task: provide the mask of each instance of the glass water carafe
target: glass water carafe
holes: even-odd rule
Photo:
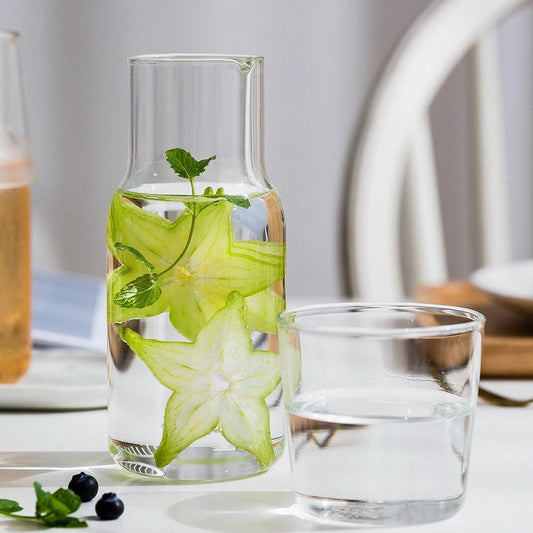
[[[129,471],[157,478],[190,481],[211,481],[249,476],[267,470],[283,451],[284,433],[281,406],[280,372],[275,317],[285,306],[285,233],[282,209],[278,195],[267,178],[263,158],[263,59],[259,57],[156,55],[131,58],[131,138],[128,170],[111,200],[107,231],[108,261],[109,394],[108,413],[110,450],[116,462]]]

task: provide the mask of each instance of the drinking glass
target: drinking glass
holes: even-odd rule
[[[305,516],[331,522],[396,525],[428,522],[444,519],[456,513],[464,503],[473,422],[478,388],[484,317],[475,311],[460,308],[417,304],[363,304],[348,303],[314,306],[285,311],[278,316],[278,322],[284,402],[288,418],[288,443],[297,511]]]

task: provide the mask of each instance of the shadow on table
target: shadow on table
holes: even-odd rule
[[[294,498],[291,492],[221,492],[201,495],[184,499],[173,505],[168,510],[168,515],[174,520],[182,524],[200,529],[230,533],[282,533],[301,530],[310,531],[329,531],[338,530],[338,525],[334,528],[327,525],[303,520],[293,513]]]
[[[106,451],[98,452],[89,451],[85,452],[63,451],[59,452],[0,452],[0,481],[2,486],[32,487],[34,481],[38,481],[44,486],[64,486],[72,475],[83,470],[94,475],[102,486],[144,486],[149,487],[178,486],[198,486],[197,482],[187,483],[178,483],[174,480],[157,479],[135,475],[118,466],[112,459],[110,454]],[[207,482],[204,487],[211,486]]]
[[[54,472],[85,469],[93,471],[96,469],[110,467],[114,465],[109,453],[105,452],[0,452],[0,477],[3,486],[12,485],[22,486],[26,484],[23,480],[27,479],[27,486],[31,486],[36,476]]]
[[[84,465],[100,466],[114,464],[113,460],[108,452],[92,451],[83,452],[61,451],[55,452],[0,452],[0,469],[22,469],[26,468],[45,469],[72,468]]]

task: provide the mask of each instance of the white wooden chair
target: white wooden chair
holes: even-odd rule
[[[415,22],[400,44],[384,71],[371,101],[361,132],[355,159],[348,200],[347,233],[349,279],[352,293],[365,300],[390,300],[406,297],[410,292],[405,283],[406,278],[417,284],[438,284],[447,280],[446,257],[440,211],[430,123],[428,117],[429,107],[442,84],[468,51],[473,50],[474,80],[476,98],[475,121],[475,143],[477,205],[479,212],[477,219],[478,265],[504,262],[510,259],[510,235],[502,110],[496,25],[528,0],[438,0],[430,5]],[[413,255],[406,263],[413,271],[407,274],[402,267],[399,228],[402,194],[407,200],[408,208],[405,221]]]

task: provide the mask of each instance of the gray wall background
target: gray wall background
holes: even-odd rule
[[[265,55],[266,139],[266,164],[272,181],[277,187],[285,205],[288,236],[288,293],[293,296],[311,295],[333,297],[342,295],[340,209],[360,117],[369,91],[386,58],[412,19],[428,4],[429,0],[47,0],[0,0],[0,26],[21,32],[31,129],[38,181],[34,187],[34,266],[45,270],[58,269],[100,275],[105,273],[105,222],[108,203],[125,170],[128,145],[129,92],[126,58],[136,54],[171,52],[239,53]],[[531,257],[533,246],[531,208],[532,193],[531,120],[533,11],[527,7],[506,23],[501,34],[506,82],[504,87],[515,234],[514,250],[517,258]],[[445,213],[446,230],[455,249],[451,275],[464,276],[472,269],[464,233],[460,198],[468,169],[462,161],[468,146],[463,127],[467,108],[459,95],[466,82],[460,66],[438,98],[433,111],[437,134],[438,163],[445,191],[452,199]]]

